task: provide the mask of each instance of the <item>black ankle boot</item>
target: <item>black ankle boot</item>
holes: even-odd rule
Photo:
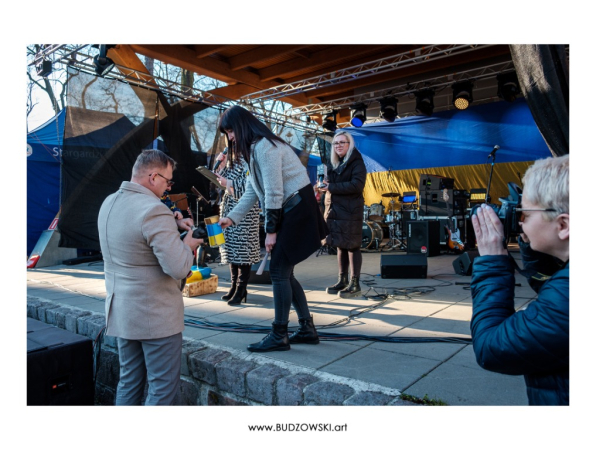
[[[243,303],[241,302],[246,302],[247,298],[247,290],[246,286],[237,285],[236,289],[233,295],[227,303],[229,304],[227,305],[237,305]]]
[[[299,319],[300,326],[298,330],[293,333],[289,338],[290,344],[319,344],[319,338],[316,330],[313,323],[312,315],[310,318],[304,319]]]
[[[329,294],[336,294],[340,291],[348,286],[348,275],[346,274],[339,274],[338,278],[338,282],[334,285],[327,288],[326,291]]]
[[[339,296],[342,298],[349,298],[359,296],[361,295],[361,289],[359,283],[359,277],[352,277],[348,286],[344,289],[339,292]]]
[[[289,338],[287,332],[288,324],[280,324],[272,323],[272,331],[258,343],[248,345],[247,349],[251,352],[259,352],[282,351],[290,350]]]

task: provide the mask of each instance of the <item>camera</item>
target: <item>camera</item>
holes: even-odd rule
[[[192,237],[195,239],[208,239],[208,235],[205,224],[203,223],[199,223],[197,227],[194,227],[191,229],[192,233]],[[184,239],[187,233],[187,231],[184,232],[180,234],[180,239]]]
[[[499,198],[499,201],[503,204],[499,207],[498,205],[487,203],[487,205],[493,209],[503,224],[504,228],[505,238],[504,242],[507,243],[510,237],[518,235],[522,232],[516,212],[517,209],[521,208],[522,190],[518,185],[512,182],[508,182],[509,196],[506,198]],[[470,217],[476,214],[478,209],[483,204],[477,204],[472,208]]]

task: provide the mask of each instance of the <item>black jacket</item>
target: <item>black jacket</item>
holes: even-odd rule
[[[328,165],[328,191],[325,196],[325,217],[329,230],[329,234],[326,241],[328,245],[345,249],[351,249],[360,247],[362,243],[362,231],[364,207],[363,191],[366,181],[366,168],[360,152],[354,148],[349,159],[335,169]]]
[[[534,251],[526,244],[520,243],[524,265],[524,269],[552,276],[543,281],[530,280],[530,286],[539,293],[537,299],[529,304],[526,309],[516,312],[514,308],[514,268],[511,258],[506,256],[482,256],[474,260],[472,279],[473,312],[471,326],[474,351],[478,362],[484,369],[511,375],[525,375],[529,405],[569,405],[569,262],[563,265],[553,274],[552,257]]]

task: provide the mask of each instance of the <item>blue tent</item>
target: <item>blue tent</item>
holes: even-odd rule
[[[66,113],[64,109],[56,116],[44,124],[27,134],[27,256],[29,256],[43,231],[49,227],[60,208],[60,169],[65,117]]]

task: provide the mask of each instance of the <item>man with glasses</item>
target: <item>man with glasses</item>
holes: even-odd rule
[[[103,257],[107,297],[105,307],[107,335],[117,337],[120,367],[120,380],[117,388],[116,405],[141,405],[145,383],[150,384],[145,405],[171,405],[175,403],[180,377],[184,304],[179,281],[186,277],[192,267],[193,253],[204,240],[195,238],[188,232],[182,241],[171,212],[159,199],[172,183],[172,177],[176,162],[159,150],[145,150],[138,157],[133,167],[131,181],[124,181],[117,192],[107,197],[100,210],[98,220],[100,244]]]
[[[479,365],[488,370],[511,375],[525,375],[529,405],[569,405],[569,155],[536,161],[527,171],[523,179],[524,186],[520,210],[516,210],[522,230],[519,240],[525,275],[529,276],[530,285],[539,295],[524,309],[516,312],[514,305],[514,262],[503,245],[503,226],[493,209],[485,205],[471,218],[478,243],[479,256],[474,261],[472,279],[473,312],[471,326],[474,351]]]

